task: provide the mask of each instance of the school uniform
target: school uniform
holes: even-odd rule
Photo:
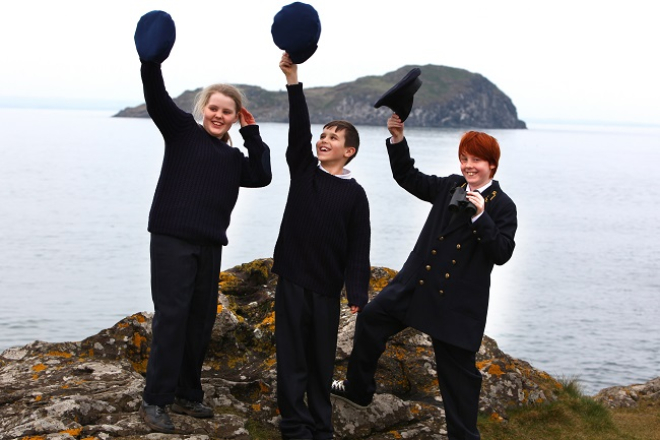
[[[261,139],[258,126],[250,125],[240,129],[249,157],[245,156],[241,151],[210,135],[197,123],[192,115],[178,108],[165,89],[160,62],[142,62],[141,73],[147,110],[163,137],[165,145],[164,157],[149,216],[148,230],[151,234],[151,286],[155,312],[152,325],[153,334],[143,397],[148,404],[162,406],[172,403],[175,396],[196,402],[202,402],[201,370],[217,312],[217,285],[221,261],[222,247],[228,243],[226,232],[240,187],[263,187],[271,182],[270,155],[269,148]]]
[[[301,83],[287,86],[290,109],[289,116],[289,143],[286,156],[291,178],[288,196],[274,252],[273,272],[279,275],[275,301],[276,324],[275,329],[277,361],[277,394],[281,418],[280,429],[284,439],[313,439],[324,440],[333,438],[330,392],[337,340],[341,290],[345,286],[349,304],[363,307],[368,301],[370,235],[369,206],[365,191],[350,175],[334,176],[323,170],[312,151],[312,135],[307,105]]]
[[[398,274],[364,309],[357,319],[354,346],[349,362],[347,376],[350,394],[363,403],[370,402],[376,389],[374,377],[378,359],[383,352],[388,338],[410,326],[431,336],[435,352],[439,382],[447,417],[449,439],[480,439],[476,424],[481,383],[481,376],[475,365],[475,356],[480,346],[485,327],[489,297],[490,277],[493,266],[506,263],[512,255],[515,245],[514,238],[517,227],[516,205],[504,192],[498,182],[493,180],[489,186],[480,190],[485,201],[485,211],[475,220],[463,209],[456,213],[449,210],[453,188],[468,185],[462,175],[440,177],[423,174],[414,165],[405,137],[402,142],[393,145],[388,138],[386,143],[393,175],[399,185],[414,196],[432,204],[430,212],[414,247]]]

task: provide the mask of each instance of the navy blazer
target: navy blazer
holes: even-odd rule
[[[399,185],[413,195],[433,205],[414,247],[402,268],[391,283],[402,283],[412,296],[404,323],[437,339],[475,352],[479,349],[485,328],[489,298],[490,276],[494,264],[502,265],[511,258],[515,245],[514,238],[517,227],[517,211],[514,202],[502,190],[498,182],[494,180],[482,195],[486,201],[484,213],[473,223],[468,212],[461,211],[455,215],[448,208],[453,188],[466,185],[466,181],[462,175],[453,175],[442,177],[424,174],[415,167],[405,137],[402,142],[392,145],[388,138],[387,145],[393,176]]]

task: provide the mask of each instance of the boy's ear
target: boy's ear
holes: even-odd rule
[[[349,158],[356,154],[356,148],[354,147],[345,147],[344,156],[344,157]]]

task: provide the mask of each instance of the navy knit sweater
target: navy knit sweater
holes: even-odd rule
[[[370,273],[370,227],[368,199],[364,190],[354,179],[341,179],[318,168],[318,159],[313,155],[311,127],[307,105],[301,84],[287,85],[290,109],[289,116],[289,143],[286,156],[291,176],[289,192],[278,238],[275,246],[273,272],[303,287],[328,296],[339,296],[345,283],[349,304],[363,307],[368,301],[367,295]]]
[[[160,63],[142,62],[141,72],[147,111],[163,136],[165,144],[164,157],[149,216],[148,232],[172,236],[199,244],[226,245],[228,241],[226,234],[230,221],[230,216],[237,199],[239,187],[263,187],[271,182],[270,153],[269,148],[261,139],[258,126],[251,124],[240,129],[249,157],[245,156],[241,151],[210,135],[197,123],[192,115],[178,108],[165,89]]]

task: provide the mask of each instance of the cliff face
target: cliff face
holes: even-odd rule
[[[54,343],[37,342],[21,347],[11,348],[0,354],[0,440],[6,440],[25,437],[40,438],[82,439],[87,438],[124,439],[147,435],[150,431],[142,422],[137,412],[140,405],[151,337],[151,314],[138,313],[124,319],[111,328],[78,342]],[[214,408],[215,416],[210,419],[194,419],[173,414],[173,421],[180,431],[191,434],[204,434],[213,439],[279,439],[276,388],[273,300],[277,278],[271,273],[272,259],[263,259],[239,266],[221,274],[217,321],[203,371],[204,402]],[[393,338],[380,361],[377,375],[378,393],[369,409],[359,410],[340,401],[335,401],[333,417],[337,439],[386,439],[405,438],[446,440],[444,414],[438,389],[432,344],[428,337],[409,328]],[[484,378],[480,402],[480,412],[496,419],[506,418],[508,408],[535,404],[554,400],[561,385],[549,375],[503,353],[492,339],[485,337],[476,360]],[[343,306],[335,367],[337,376],[343,377],[352,345],[355,317]],[[395,275],[393,270],[373,267],[370,289],[372,298]]]
[[[444,127],[448,128],[521,129],[527,128],[525,122],[518,119],[516,108],[510,98],[483,76],[460,69],[436,65],[416,66],[410,65],[381,76],[368,76],[332,87],[320,87],[305,89],[312,124],[324,124],[335,119],[346,119],[357,125],[384,125],[392,110],[385,108],[375,109],[373,105],[381,95],[394,85],[412,68],[417,67],[421,69],[422,86],[415,96],[412,112],[406,122],[407,127]],[[251,85],[237,85],[244,93],[248,101],[247,106],[259,122],[288,122],[288,103],[285,91],[272,92]],[[190,111],[196,93],[201,89],[187,91],[175,99],[180,108]],[[148,117],[145,106],[124,109],[114,116],[118,117]]]

